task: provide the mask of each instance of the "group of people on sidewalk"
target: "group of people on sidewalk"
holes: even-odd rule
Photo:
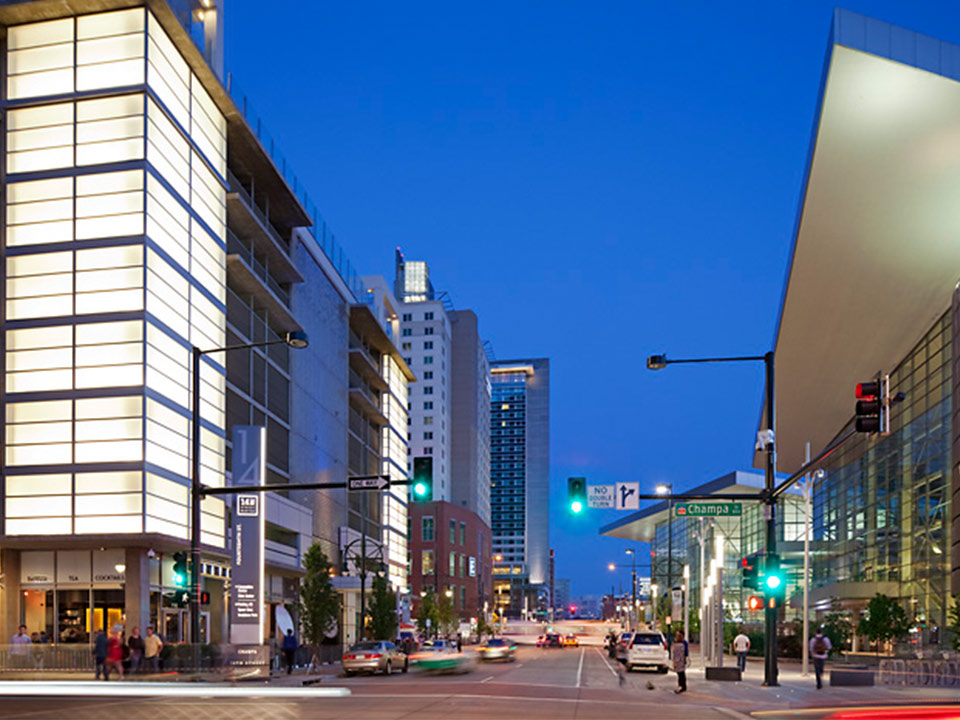
[[[102,628],[96,631],[92,652],[95,662],[95,679],[108,681],[111,673],[116,672],[120,680],[124,680],[124,664],[128,665],[130,674],[146,672],[158,672],[160,653],[164,644],[152,625],[148,627],[145,636],[141,636],[139,627],[134,627],[129,638],[124,639],[124,632],[122,626],[116,624],[107,635]]]

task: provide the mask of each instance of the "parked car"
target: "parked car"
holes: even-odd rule
[[[345,675],[352,676],[359,672],[367,672],[371,674],[382,671],[386,676],[399,669],[406,674],[409,663],[407,656],[393,643],[388,641],[366,641],[355,644],[342,655],[342,665]]]
[[[665,638],[660,632],[654,631],[637,632],[632,639],[627,652],[625,662],[627,670],[631,671],[636,667],[655,667],[659,673],[666,673],[669,665],[669,653]]]
[[[512,662],[516,659],[516,645],[502,638],[490,638],[487,642],[478,648],[480,659],[484,661],[493,661],[502,660]]]

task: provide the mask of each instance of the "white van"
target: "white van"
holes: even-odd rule
[[[627,670],[631,671],[636,667],[655,667],[659,673],[666,673],[669,666],[669,654],[664,636],[659,631],[642,631],[634,634],[630,643],[625,660]]]

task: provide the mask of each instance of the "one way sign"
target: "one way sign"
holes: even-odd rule
[[[390,486],[390,482],[388,476],[364,476],[360,477],[347,478],[347,489],[350,491],[375,490],[382,490]]]

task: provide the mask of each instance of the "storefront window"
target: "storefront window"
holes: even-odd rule
[[[108,631],[118,625],[123,626],[124,606],[124,591],[120,589],[94,589],[93,593],[94,603],[92,632],[101,629]]]
[[[43,633],[49,641],[53,642],[54,632],[54,599],[52,590],[37,589],[24,591],[24,613],[22,622],[26,625],[28,634]]]
[[[59,643],[81,643],[88,642],[90,637],[89,615],[90,607],[90,591],[87,587],[81,589],[57,590],[58,624],[57,629]]]

